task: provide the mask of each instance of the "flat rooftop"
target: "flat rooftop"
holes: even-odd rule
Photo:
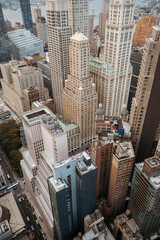
[[[49,178],[48,180],[52,185],[56,192],[58,192],[64,189],[68,188],[68,187],[65,181],[60,180],[62,179],[57,179],[53,177]]]
[[[49,109],[45,107],[40,107],[42,108],[37,108],[24,113],[23,115],[22,113],[22,117],[27,123],[27,124],[31,126],[39,123],[43,124],[46,128],[47,129],[52,133],[57,134],[64,132],[64,131],[61,126],[60,127],[59,121],[56,116],[56,115],[52,113]]]
[[[12,193],[11,191],[10,193],[6,194],[6,195],[1,197],[0,200],[0,204],[8,209],[11,215],[10,214],[10,219],[9,224],[13,234],[16,233],[23,231],[25,228],[25,224],[22,217],[16,202]]]

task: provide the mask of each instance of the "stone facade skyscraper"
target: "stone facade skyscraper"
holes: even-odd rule
[[[30,0],[19,0],[22,14],[23,22],[24,25],[26,29],[30,31],[31,33],[35,33],[33,31],[33,29],[32,14],[31,13]]]
[[[67,0],[68,2],[68,17],[69,25],[72,29],[72,35],[75,34],[80,28],[80,30],[84,35],[88,37],[89,35],[89,26],[88,28],[89,22],[89,0]]]
[[[89,67],[90,51],[89,42],[88,38],[83,35],[79,30],[71,37],[70,42],[70,73],[67,80],[65,81],[64,96],[64,117],[68,120],[75,122],[79,126],[81,137],[81,146],[91,144],[94,132],[94,123],[97,106],[97,94],[95,90],[95,84],[92,83],[92,79],[89,75]]]
[[[47,14],[47,31],[48,41],[49,55],[51,71],[52,85],[54,102],[56,110],[57,113],[63,115],[63,96],[62,98],[63,92],[64,82],[67,78],[67,74],[69,73],[69,43],[71,35],[71,29],[68,24],[68,18],[67,1],[65,0],[47,0],[46,2]]]
[[[132,136],[133,147],[134,147],[137,159],[137,161],[142,161],[146,158],[150,157],[152,153],[152,149],[155,148],[160,136],[160,116],[159,103],[160,99],[159,90],[160,85],[159,81],[160,63],[160,56],[159,58],[160,50],[160,26],[154,26],[151,37],[146,39],[146,42],[144,48],[144,55],[143,55],[141,67],[138,84],[135,98],[133,99],[131,108],[130,117],[130,121]]]
[[[119,116],[121,109],[124,104],[127,104],[132,72],[132,68],[130,62],[130,56],[133,36],[134,24],[133,18],[134,10],[134,0],[124,1],[119,0],[117,1],[111,0],[110,5],[110,9],[109,18],[106,24],[105,43],[104,60],[102,63],[98,63],[99,67],[97,72],[97,63],[94,67],[91,60],[91,73],[93,74],[96,85],[99,100],[103,105],[106,115],[113,116]]]

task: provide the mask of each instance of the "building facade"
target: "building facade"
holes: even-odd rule
[[[21,11],[22,15],[23,23],[26,29],[30,31],[32,33],[34,33],[33,30],[32,14],[31,13],[30,0],[22,0],[18,1],[20,2]]]
[[[89,16],[89,40],[90,40],[93,33],[94,23],[94,11],[92,8],[91,13]]]
[[[141,64],[143,49],[144,48],[135,47],[133,48],[132,49],[130,61],[133,68],[132,76],[131,81],[129,96],[128,101],[128,109],[130,112],[132,101],[132,100],[135,96],[137,88],[137,87],[139,76]]]
[[[27,104],[26,106],[24,90],[29,88],[29,87],[34,85],[38,88],[39,92],[39,98],[43,100],[47,100],[49,97],[48,88],[47,90],[44,86],[43,79],[41,71],[32,67],[26,66],[28,65],[24,62],[19,62],[15,60],[13,60],[8,63],[2,64],[1,65],[1,69],[3,77],[1,80],[2,87],[4,96],[4,100],[17,115],[19,115],[23,112],[28,110],[27,106],[30,106]]]
[[[156,18],[153,16],[143,16],[140,21],[139,20],[136,24],[133,40],[133,45],[139,44],[137,45],[143,46],[145,43],[146,37],[150,37],[152,33],[152,28],[155,24],[156,26]]]
[[[27,55],[42,54],[43,56],[44,52],[43,47],[43,42],[37,37],[28,30],[24,29],[21,29],[17,30],[8,32],[8,36],[11,46],[11,52],[14,60],[22,60]]]
[[[127,194],[128,186],[130,179],[134,162],[135,157],[133,149],[132,144],[131,142],[124,142],[126,141],[119,143],[114,150],[114,154],[113,155],[111,169],[109,186],[108,197],[108,203],[110,208],[108,216],[109,215],[113,217],[114,217],[122,213],[123,213]]]
[[[101,140],[97,139],[93,141],[92,150],[92,160],[97,167],[97,179],[96,198],[98,199],[104,196],[107,198],[108,194],[109,183],[110,177],[111,166],[112,162],[113,148],[113,141]]]
[[[133,218],[139,227],[143,237],[148,237],[158,231],[160,227],[160,203],[159,205],[160,199],[160,159],[156,156],[154,156],[154,157],[146,159],[144,162],[136,164],[133,176],[131,187],[131,193],[129,203],[129,209],[131,210],[131,214]]]
[[[2,10],[2,6],[0,2],[0,62],[6,62],[10,60],[11,60],[10,51],[10,46],[7,34],[7,31],[4,19],[3,11]]]
[[[57,113],[63,115],[63,93],[64,83],[67,78],[67,74],[69,73],[69,43],[71,35],[71,29],[68,24],[68,19],[67,0],[47,0],[46,2],[47,16],[47,34],[48,42],[49,56],[52,82],[53,96],[55,107]]]
[[[67,237],[69,233],[69,237],[70,235],[78,231],[83,231],[84,223],[84,217],[88,214],[92,213],[95,207],[96,187],[96,181],[97,169],[95,165],[91,161],[90,157],[86,152],[82,152],[58,163],[55,163],[53,167],[53,177],[48,180],[49,184],[49,188],[52,208],[53,210],[53,214],[55,218],[55,222],[60,223],[55,225],[57,233],[58,231],[58,236],[62,236],[57,239],[72,239]],[[63,208],[66,209],[63,213],[60,206],[61,206],[62,202],[58,200],[58,196],[56,197],[58,193],[58,188],[56,191],[55,185],[60,178],[61,183],[66,183],[65,189],[64,198],[61,199],[64,203]],[[58,210],[55,215],[54,211],[55,205],[54,207],[55,197],[56,199],[56,203],[58,206]],[[62,221],[66,218],[66,214],[68,217],[68,221],[65,226]],[[67,230],[63,236],[63,232],[67,229]],[[62,199],[69,199],[64,201]],[[70,226],[67,225],[70,224]]]
[[[47,180],[49,177],[53,175],[53,163],[61,161],[68,157],[67,134],[63,130],[59,124],[59,122],[55,115],[45,107],[36,109],[27,112],[22,115],[22,122],[24,130],[28,148],[29,149],[22,152],[23,158],[21,162],[21,167],[28,191],[34,204],[36,212],[39,211],[39,217],[43,220],[42,229],[47,234],[47,239],[52,240],[54,235],[53,231],[54,229],[52,212],[49,194]],[[46,229],[43,227],[46,226]]]
[[[123,105],[127,104],[128,100],[130,84],[131,81],[132,69],[130,62],[130,56],[133,36],[134,26],[133,16],[134,14],[134,0],[126,1],[121,1],[116,2],[116,4],[114,0],[110,2],[110,9],[109,18],[106,24],[105,41],[104,55],[104,59],[98,68],[100,68],[100,72],[97,68],[97,63],[95,68],[91,60],[91,68],[90,70],[94,79],[96,85],[96,89],[98,94],[98,102],[102,102],[105,112],[105,114],[109,116],[119,116]]]
[[[38,38],[42,40],[43,42],[43,46],[45,47],[47,43],[47,38],[46,23],[46,19],[43,17],[38,17],[37,20],[36,26],[37,30],[37,34]]]
[[[94,123],[97,105],[97,94],[95,90],[95,86],[92,82],[92,78],[90,78],[89,71],[89,63],[90,51],[89,42],[88,38],[83,35],[79,30],[78,32],[73,35],[70,40],[70,56],[69,54],[70,60],[70,74],[68,74],[68,78],[65,82],[64,95],[64,118],[71,121],[75,122],[79,127],[80,132],[81,136],[81,145],[89,145],[92,141],[94,133]]]
[[[148,157],[150,157],[152,153],[152,150],[155,150],[159,139],[160,133],[160,113],[158,103],[160,99],[158,90],[159,86],[159,79],[160,59],[159,55],[160,47],[160,30],[159,26],[154,26],[153,29],[151,38],[146,39],[146,43],[144,48],[144,52],[142,60],[139,78],[136,95],[132,102],[131,110],[130,115],[130,121],[132,136],[132,140],[134,149],[137,156],[137,161],[141,161]],[[154,123],[152,122],[154,118]],[[147,130],[149,126],[149,131]]]
[[[68,4],[68,19],[69,25],[72,29],[72,35],[74,35],[80,28],[80,30],[87,38],[89,35],[89,28],[88,24],[89,18],[89,1],[87,0],[77,0],[79,1],[73,0],[67,0]]]

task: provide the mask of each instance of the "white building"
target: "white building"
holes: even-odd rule
[[[60,126],[57,118],[47,109],[47,108],[43,107],[38,109],[32,110],[22,115],[22,121],[27,142],[28,150],[23,152],[23,160],[21,161],[21,165],[23,173],[27,188],[42,219],[47,229],[47,239],[53,239],[53,219],[48,190],[47,179],[53,175],[52,167],[53,163],[58,162],[68,157],[67,135]]]
[[[11,44],[11,53],[13,57],[13,59],[20,60],[21,60],[27,55],[32,55],[40,53],[40,54],[44,54],[43,47],[43,42],[37,37],[28,30],[24,29],[18,29],[20,30],[11,31],[7,33]]]
[[[47,43],[47,38],[46,23],[46,19],[43,17],[38,17],[37,20],[36,25],[37,31],[37,35],[39,38],[40,39],[43,41],[43,46],[45,47]]]
[[[128,100],[131,78],[132,72],[132,68],[130,62],[130,56],[133,36],[134,26],[133,16],[134,12],[134,1],[132,0],[127,1],[127,0],[121,1],[123,0],[111,0],[110,5],[109,19],[108,19],[106,24],[105,41],[104,59],[101,64],[98,59],[98,61],[91,61],[91,72],[94,78],[96,84],[96,88],[98,95],[98,101],[102,103],[105,111],[105,115],[115,116],[119,115],[123,105],[127,104]]]
[[[75,34],[80,28],[80,30],[85,36],[89,37],[89,4],[89,0],[67,0],[68,2],[68,16],[69,26],[73,27],[72,28],[72,35]]]
[[[48,40],[49,56],[51,72],[52,85],[54,102],[56,110],[57,113],[63,115],[63,92],[64,82],[67,78],[67,74],[69,73],[69,44],[71,33],[71,27],[69,27],[68,23],[68,19],[67,0],[47,0],[46,2],[47,16],[47,34]]]

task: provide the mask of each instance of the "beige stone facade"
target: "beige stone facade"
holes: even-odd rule
[[[59,114],[63,115],[63,91],[65,80],[67,79],[67,75],[69,72],[69,42],[71,35],[71,27],[69,27],[68,23],[68,19],[67,0],[47,0],[46,2],[47,16],[47,34],[48,42],[49,56],[51,72],[51,76],[53,95],[54,102],[55,106],[55,110],[57,114]]]
[[[104,59],[101,63],[98,58],[98,62],[91,60],[91,72],[95,82],[98,95],[98,102],[103,104],[104,109],[106,115],[113,116],[119,116],[123,105],[127,104],[128,100],[131,78],[132,72],[132,68],[130,62],[130,58],[134,26],[133,16],[134,12],[134,4],[133,0],[121,2],[121,1],[116,2],[116,4],[114,0],[111,0],[110,5],[110,9],[109,18],[106,23],[105,42],[104,55]]]
[[[4,96],[3,96],[5,101],[17,115],[19,115],[23,112],[29,110],[28,108],[28,104],[26,104],[24,91],[29,87],[34,85],[38,88],[40,97],[43,100],[47,100],[49,97],[48,89],[44,87],[43,78],[41,71],[32,67],[27,66],[25,62],[21,61],[21,62],[14,60],[8,63],[2,64],[1,65],[1,69],[3,77],[1,80],[3,91]]]
[[[137,153],[142,132],[149,101],[152,88],[157,64],[159,56],[160,48],[160,30],[159,26],[155,26],[154,28],[153,26],[152,36],[151,38],[147,38],[146,41],[144,48],[144,54],[142,60],[141,68],[139,78],[136,94],[136,95],[132,102],[130,117],[130,121],[132,136],[132,140],[135,151],[135,153]],[[160,126],[157,126],[157,133],[159,136],[159,130]],[[157,134],[155,137],[158,138]]]
[[[94,133],[94,122],[97,106],[97,94],[95,90],[95,86],[92,82],[92,78],[90,78],[89,73],[89,63],[90,53],[89,42],[88,38],[83,35],[79,30],[78,32],[71,37],[70,42],[70,73],[67,80],[65,81],[64,96],[64,115],[65,119],[75,122],[79,127],[81,138],[81,145],[86,145],[91,144]]]

